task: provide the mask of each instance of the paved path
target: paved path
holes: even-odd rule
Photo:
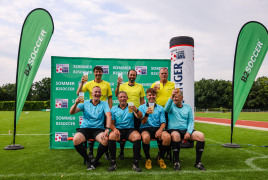
[[[255,121],[241,120],[237,120],[235,127],[239,127],[243,128],[254,129],[268,131],[268,122]],[[231,120],[229,119],[211,118],[203,117],[195,117],[195,122],[207,123],[211,124],[215,124],[229,126],[231,125]]]

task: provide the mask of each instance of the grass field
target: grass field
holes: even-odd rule
[[[234,140],[243,147],[236,149],[223,148],[221,145],[230,142],[230,127],[199,123],[195,123],[195,128],[205,134],[206,140],[206,144],[202,159],[202,163],[206,166],[207,171],[203,172],[193,167],[195,160],[195,149],[181,149],[180,157],[182,170],[178,172],[174,172],[172,163],[165,159],[167,169],[163,170],[157,165],[157,161],[153,159],[153,169],[149,170],[144,168],[145,158],[139,162],[142,169],[142,173],[138,173],[131,170],[132,158],[132,149],[125,149],[125,155],[126,159],[122,161],[117,160],[118,168],[115,172],[107,172],[110,162],[101,157],[101,165],[96,169],[91,171],[87,171],[82,159],[78,153],[73,149],[67,150],[53,150],[49,149],[49,112],[31,112],[28,114],[22,113],[17,125],[17,134],[27,134],[25,135],[16,135],[16,144],[20,144],[24,146],[23,150],[10,151],[2,149],[7,145],[11,144],[13,139],[11,135],[2,135],[8,133],[8,130],[13,129],[13,112],[0,112],[0,140],[0,157],[1,161],[0,166],[0,179],[86,179],[170,179],[251,179],[267,179],[268,175],[268,148],[259,146],[268,146],[268,132],[264,131],[239,128],[234,128]],[[150,149],[151,157],[157,156],[157,149]],[[143,150],[141,155],[144,157]]]
[[[259,121],[268,122],[268,113],[266,112],[241,112],[238,118],[238,120],[248,120]],[[194,114],[196,115],[194,116],[199,117],[207,117],[216,118],[231,119],[231,113],[227,112],[228,113],[206,113],[198,112]]]

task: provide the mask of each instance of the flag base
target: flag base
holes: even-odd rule
[[[223,144],[222,146],[228,148],[240,148],[242,147],[237,144],[229,143],[225,143],[227,144]]]
[[[23,149],[24,147],[18,144],[11,144],[13,145],[9,145],[4,148],[4,150],[14,150]]]

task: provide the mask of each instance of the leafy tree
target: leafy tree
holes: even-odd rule
[[[45,101],[50,100],[50,90],[51,82],[51,78],[46,77],[44,78],[40,81],[33,83],[33,93],[32,100],[39,101]]]

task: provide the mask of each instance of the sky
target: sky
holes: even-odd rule
[[[70,0],[48,0],[44,1],[32,0],[0,0],[0,86],[7,83],[15,83],[17,58],[21,29],[24,21],[29,12],[36,8],[44,8],[51,14],[54,24],[54,33],[36,75],[34,82],[42,80],[45,77],[51,77],[51,56],[82,57],[107,58],[153,59],[170,59],[169,42],[172,37],[181,36],[189,36],[194,38],[195,64],[195,81],[202,79],[215,79],[232,80],[233,65],[236,43],[238,34],[243,25],[250,21],[257,21],[268,27],[268,1],[264,0],[227,0],[221,1],[211,0],[193,0],[189,1],[175,0],[80,0],[76,1]],[[266,69],[268,69],[268,55],[264,60],[257,77],[268,76]]]

